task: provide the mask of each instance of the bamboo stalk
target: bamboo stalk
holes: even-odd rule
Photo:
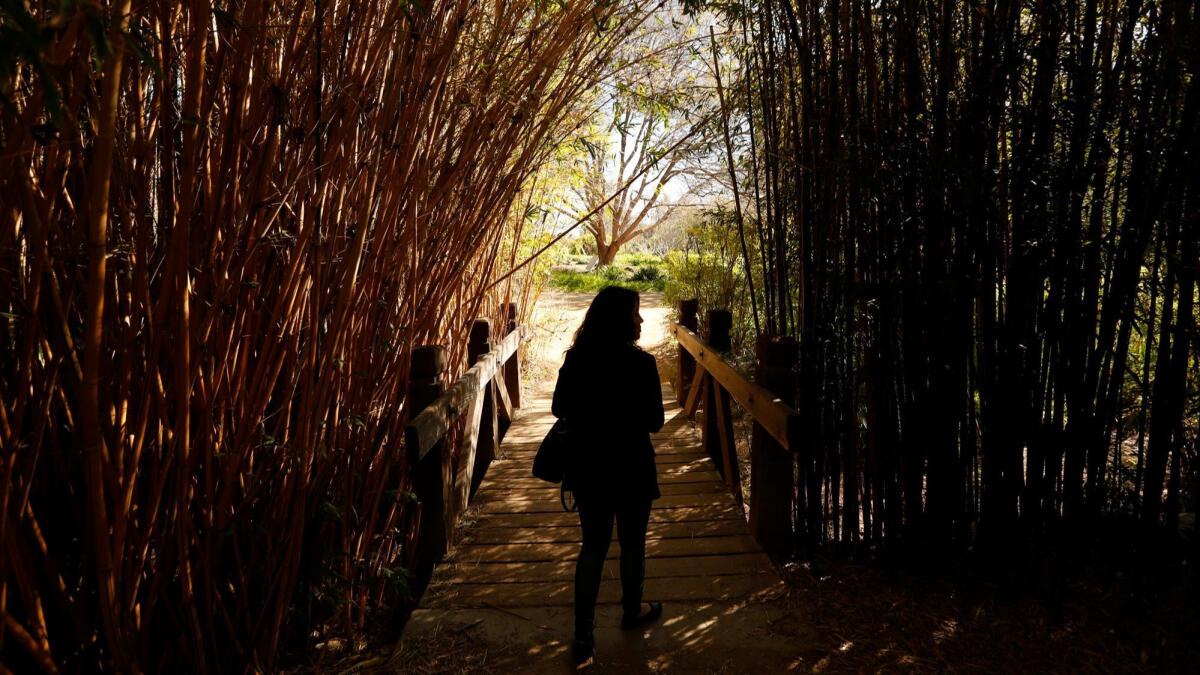
[[[1066,521],[1081,535],[1118,504],[1139,504],[1148,530],[1172,523],[1159,504],[1175,504],[1175,449],[1191,442],[1174,436],[1185,415],[1175,403],[1196,393],[1181,373],[1192,348],[1174,357],[1173,333],[1194,320],[1195,285],[1166,263],[1184,243],[1180,199],[1190,193],[1171,164],[1194,143],[1196,87],[1179,79],[1197,68],[1169,37],[1195,20],[1172,4],[1141,0],[1023,5],[1000,0],[986,13],[954,0],[900,0],[877,6],[857,0],[777,2],[748,3],[742,36],[749,103],[744,110],[754,159],[749,176],[762,207],[762,257],[768,330],[793,324],[802,349],[799,407],[818,452],[800,459],[796,488],[803,502],[799,537],[915,548],[980,546],[991,555],[1055,545],[1049,534]],[[1157,415],[1160,425],[1153,460],[1124,457],[1122,409],[1134,384],[1143,413],[1140,448]]]
[[[44,546],[29,547],[30,564],[61,569],[62,589],[8,597],[3,611],[32,636],[40,634],[34,604],[44,608],[51,656],[74,654],[79,668],[271,668],[281,649],[301,650],[313,631],[346,634],[403,598],[394,585],[414,520],[402,494],[408,476],[401,444],[409,351],[422,342],[448,342],[460,363],[468,319],[500,312],[498,294],[487,291],[510,267],[492,253],[517,233],[528,185],[589,109],[589,89],[630,27],[644,20],[654,3],[554,8],[524,0],[488,4],[454,0],[442,3],[322,3],[319,32],[313,2],[251,2],[217,13],[205,3],[126,3],[114,9],[112,53],[100,74],[90,72],[85,10],[31,3],[35,21],[64,23],[47,50],[69,112],[56,142],[40,147],[25,132],[43,115],[44,87],[37,80],[0,114],[0,194],[23,206],[0,214],[0,256],[19,282],[3,284],[0,303],[22,321],[2,325],[0,436],[6,454],[13,439],[27,439],[48,462],[7,453],[0,464],[14,481],[3,493],[0,529],[7,543],[30,537],[12,510],[21,502],[47,526]],[[81,444],[87,472],[75,472],[59,458]],[[6,555],[0,563],[0,587],[11,589],[15,569]],[[80,560],[71,541],[87,529],[88,556]],[[140,57],[127,46],[144,34],[153,53]],[[463,299],[460,316],[450,318],[444,307],[455,295]],[[596,32],[592,19],[612,18],[610,31]],[[526,293],[523,274],[504,295]],[[60,366],[79,375],[66,383],[56,376]]]

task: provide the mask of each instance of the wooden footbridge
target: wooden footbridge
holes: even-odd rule
[[[795,414],[766,389],[743,378],[722,356],[728,347],[728,312],[710,313],[706,341],[696,334],[695,303],[685,302],[675,332],[679,345],[679,378],[663,387],[667,423],[653,438],[662,496],[654,502],[647,539],[645,598],[665,601],[664,621],[634,636],[617,631],[619,612],[618,543],[611,546],[597,609],[597,659],[605,672],[644,672],[669,668],[689,672],[782,670],[790,663],[787,640],[772,640],[771,624],[782,612],[770,602],[783,588],[764,550],[790,546],[790,490]],[[422,505],[417,568],[431,579],[405,630],[401,651],[455,635],[495,672],[561,672],[569,669],[574,567],[581,540],[577,514],[563,511],[558,487],[531,477],[531,465],[538,445],[553,421],[549,406],[553,383],[522,394],[517,367],[521,329],[510,322],[508,334],[492,348],[488,322],[476,323],[469,354],[475,365],[448,390],[440,385],[444,353],[435,347],[419,350],[414,366],[414,401],[429,404],[408,428],[409,448],[417,470],[413,486]],[[737,402],[754,417],[749,508],[744,505],[733,437],[731,402]],[[781,381],[780,374],[760,365],[760,376]],[[705,411],[701,425],[692,422],[698,410]]]

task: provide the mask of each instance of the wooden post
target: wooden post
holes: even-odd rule
[[[476,447],[469,495],[472,500],[491,463],[495,458],[497,448],[499,444],[496,396],[493,383],[490,381],[482,385],[484,389],[481,416],[478,421],[479,427],[478,441]],[[490,321],[486,319],[477,319],[472,326],[468,347],[468,367],[472,366],[491,351],[490,341],[491,331]],[[465,422],[469,425],[474,421],[469,419]]]
[[[727,354],[731,349],[732,313],[727,309],[714,309],[707,312],[706,340],[718,353]]]
[[[793,496],[793,456],[759,425],[755,422],[751,445],[751,490],[749,524],[752,534],[767,553],[789,553],[792,549],[793,543],[791,515]],[[792,401],[795,368],[799,357],[798,345],[793,338],[762,336],[756,344],[756,382],[786,402]],[[797,434],[789,432],[789,444],[796,450]]]
[[[696,364],[694,359],[683,346],[678,346],[678,371],[676,379],[676,398],[680,405],[684,404],[690,387],[695,375]],[[699,304],[697,299],[688,299],[679,301],[679,324],[694,331],[698,329],[698,310]]]
[[[712,378],[706,390],[704,405],[703,446],[722,476],[735,499],[741,504],[740,474],[732,422],[731,398],[728,392]],[[717,354],[724,355],[731,351],[732,314],[728,310],[717,309],[707,312],[707,343]]]
[[[521,394],[520,361],[519,357],[520,349],[518,349],[504,366],[504,379],[509,398],[514,409],[519,409],[521,405]],[[518,322],[519,312],[516,303],[507,303],[507,319],[506,336],[519,329]]]
[[[439,441],[421,461],[415,456],[417,448],[409,447],[409,463],[412,487],[420,508],[420,515],[414,560],[415,596],[419,597],[429,580],[436,562],[444,556],[448,549],[448,533],[454,524],[447,522],[448,506],[453,498],[451,491],[453,483],[451,454],[443,441]],[[445,392],[444,376],[447,363],[445,347],[434,345],[417,347],[413,352],[408,397],[412,419]]]

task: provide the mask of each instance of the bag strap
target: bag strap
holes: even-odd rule
[[[560,500],[565,511],[569,512],[573,512],[577,510],[577,505],[574,496],[574,491],[566,489],[565,482],[560,485]],[[567,495],[569,492],[571,496],[570,504],[568,506]]]

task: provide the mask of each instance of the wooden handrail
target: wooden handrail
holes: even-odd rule
[[[711,347],[695,332],[680,324],[675,324],[674,329],[678,341],[709,374],[784,448],[793,451],[797,450],[797,437],[800,420],[799,414],[768,390],[745,377],[716,350]]]
[[[507,335],[494,350],[483,357],[465,373],[441,396],[410,421],[404,432],[410,465],[418,464],[444,436],[458,418],[469,409],[480,391],[502,370],[503,366],[519,348],[524,331],[521,326]]]
[[[434,345],[419,347],[414,351],[408,402],[416,413],[404,430],[412,489],[416,497],[419,527],[413,555],[414,573],[413,591],[419,596],[432,576],[433,567],[455,543],[459,520],[483,478],[516,408],[520,403],[519,348],[525,331],[515,323],[516,307],[510,304],[508,308],[507,335],[494,347],[490,344],[491,324],[485,319],[477,320],[472,327],[468,355],[471,367],[448,388],[443,388],[442,377],[446,369],[444,347]],[[464,418],[463,430],[454,449],[444,440],[447,433],[459,418]]]
[[[769,553],[786,553],[793,546],[792,513],[792,476],[797,464],[807,466],[809,449],[802,443],[800,415],[780,397],[794,391],[791,377],[798,353],[791,338],[760,338],[755,346],[757,383],[742,374],[725,358],[731,346],[732,315],[725,309],[708,310],[707,341],[696,334],[698,304],[694,299],[680,302],[680,322],[673,328],[679,347],[680,376],[677,397],[683,404],[685,416],[692,418],[701,404],[705,410],[702,443],[736,502],[745,504],[731,410],[732,401],[737,401],[753,418],[750,442],[750,464],[749,527],[754,538]]]

